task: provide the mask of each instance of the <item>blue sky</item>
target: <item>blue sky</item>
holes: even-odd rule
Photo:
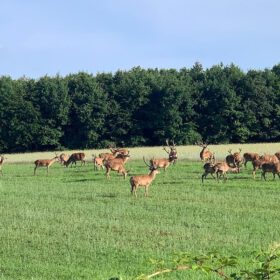
[[[135,66],[140,66],[144,68],[190,68],[197,60],[206,68],[219,63],[229,64],[233,63],[239,66],[244,70],[270,68],[274,65],[280,63],[280,0],[272,0],[146,0],[81,0],[77,1],[67,0],[46,1],[34,0],[0,0],[0,75],[8,75],[14,78],[25,76],[32,78],[37,78],[46,75],[52,76],[58,74],[64,76],[68,74],[83,71],[95,74],[99,72],[114,72],[118,70],[128,70]]]

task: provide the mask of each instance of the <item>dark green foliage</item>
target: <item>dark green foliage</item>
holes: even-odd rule
[[[7,152],[75,148],[107,147],[110,143],[120,146],[142,146],[163,144],[167,138],[174,139],[177,144],[192,144],[198,141],[217,143],[272,142],[280,140],[280,63],[271,69],[260,71],[251,70],[245,73],[233,64],[226,66],[220,64],[204,70],[201,64],[195,63],[191,69],[184,68],[180,70],[146,69],[135,67],[128,71],[118,71],[114,73],[100,73],[95,76],[83,72],[63,77],[43,77],[37,80],[23,78],[16,80],[4,76],[0,78],[0,151]]]

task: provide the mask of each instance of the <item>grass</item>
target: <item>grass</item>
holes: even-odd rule
[[[111,277],[121,277],[126,280],[133,279],[142,273],[152,273],[153,269],[149,264],[149,258],[168,259],[174,252],[185,251],[196,253],[206,252],[210,250],[217,250],[226,255],[235,255],[241,259],[241,263],[245,264],[252,251],[262,248],[266,249],[272,243],[279,241],[280,180],[273,181],[270,173],[267,182],[261,181],[259,172],[255,181],[251,177],[251,164],[239,174],[229,174],[227,183],[218,183],[209,176],[202,187],[200,178],[202,173],[202,163],[185,160],[180,160],[177,165],[169,167],[166,172],[161,172],[150,187],[149,197],[145,198],[143,189],[138,190],[138,199],[131,197],[129,179],[124,180],[115,173],[111,173],[111,180],[105,180],[104,171],[93,171],[92,164],[67,169],[55,164],[50,168],[50,174],[46,177],[46,170],[42,168],[37,169],[37,175],[33,176],[33,164],[11,163],[3,166],[4,176],[0,178],[0,279],[88,279],[107,280]],[[217,279],[193,272],[179,272],[175,274],[160,277],[157,279]],[[146,174],[148,169],[141,160],[133,160],[127,164],[132,174]]]

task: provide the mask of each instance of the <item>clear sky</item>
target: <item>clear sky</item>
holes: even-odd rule
[[[83,71],[95,74],[99,72],[114,72],[118,70],[128,70],[135,66],[146,68],[190,68],[197,60],[206,68],[219,63],[228,64],[233,63],[239,66],[244,70],[269,68],[280,62],[280,0],[124,0],[23,0],[0,0],[0,75],[8,75],[14,78],[25,76],[32,78],[37,78],[46,75],[52,76],[58,74],[64,76],[68,74]]]

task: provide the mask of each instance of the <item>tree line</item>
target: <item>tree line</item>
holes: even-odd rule
[[[45,76],[38,79],[22,78],[16,79],[6,76],[0,76],[0,152],[37,151],[67,149],[102,148],[109,145],[126,146],[145,146],[162,145],[166,139],[174,139],[177,144],[192,144],[199,140],[214,143],[272,142],[280,140],[280,63],[271,69],[242,71],[239,67],[233,64],[225,66],[221,64],[206,69],[199,63],[195,63],[191,68],[173,69],[144,69],[137,67],[127,71],[118,71],[114,73],[99,73],[95,75],[82,72],[62,77],[58,75],[54,77]]]

